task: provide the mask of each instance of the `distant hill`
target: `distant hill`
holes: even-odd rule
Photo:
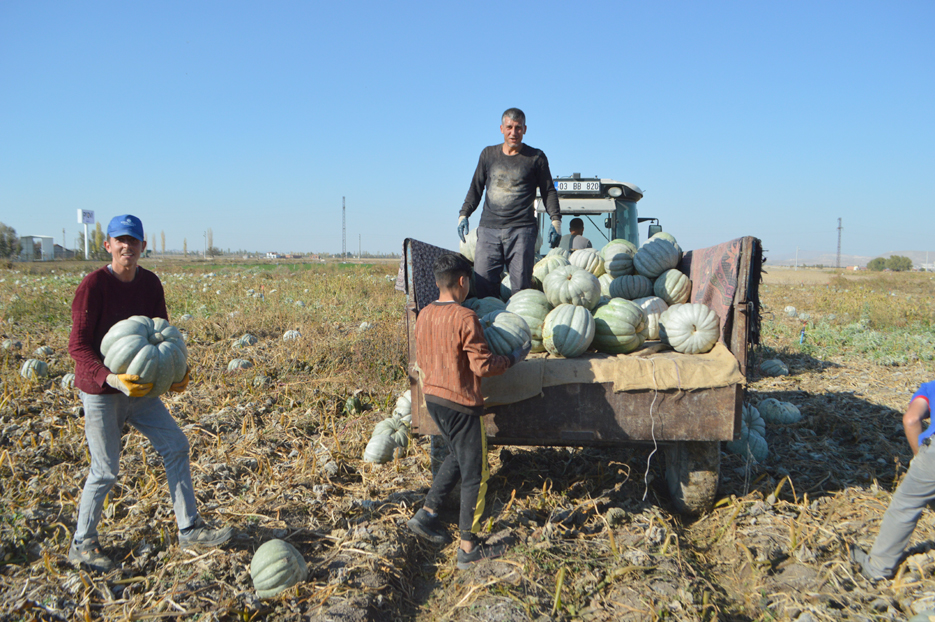
[[[878,255],[866,256],[841,254],[841,267],[857,266],[864,267],[873,259],[877,257],[887,258],[893,255],[905,256],[912,260],[914,268],[921,269],[926,266],[926,251],[889,251]],[[829,253],[800,251],[798,255],[798,264],[811,266],[820,265],[828,267],[835,267],[837,259],[836,253]],[[767,265],[786,266],[793,266],[797,263],[795,254],[778,254],[772,255],[767,252]],[[929,270],[935,269],[935,251],[928,251]]]

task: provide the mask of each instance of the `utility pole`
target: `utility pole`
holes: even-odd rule
[[[347,258],[346,255],[346,208],[345,197],[342,197],[342,262],[346,263]]]
[[[841,222],[842,222],[841,218],[838,218],[838,231],[837,254],[836,267],[839,271],[841,267],[841,237],[842,227]]]

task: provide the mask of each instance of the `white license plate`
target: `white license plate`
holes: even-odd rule
[[[554,183],[558,192],[576,192],[601,193],[601,183],[598,181],[562,181]]]

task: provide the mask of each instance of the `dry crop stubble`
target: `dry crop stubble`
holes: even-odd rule
[[[365,464],[359,458],[374,423],[391,413],[397,395],[405,389],[406,341],[401,319],[404,300],[385,277],[396,273],[390,266],[184,266],[161,271],[173,321],[188,334],[194,378],[188,391],[165,399],[190,440],[196,493],[207,517],[232,523],[239,535],[221,551],[198,553],[179,549],[161,461],[138,433],[127,433],[120,482],[115,487],[102,528],[106,548],[125,568],[119,579],[78,574],[63,560],[88,462],[76,393],[58,384],[71,365],[66,353],[70,299],[80,275],[0,271],[0,337],[22,340],[19,351],[0,350],[0,601],[10,603],[13,618],[152,618],[177,613],[223,619],[280,619],[321,616],[373,619],[767,620],[809,613],[817,620],[904,615],[935,589],[935,557],[925,549],[935,540],[935,520],[927,510],[912,540],[913,554],[896,581],[870,586],[846,563],[845,541],[870,545],[887,503],[910,459],[899,421],[910,394],[935,371],[924,352],[931,329],[931,281],[924,275],[894,275],[810,284],[764,282],[764,341],[751,363],[777,355],[790,366],[791,376],[770,379],[752,373],[746,399],[754,403],[769,396],[794,403],[804,414],[801,423],[767,428],[770,455],[761,465],[725,453],[716,509],[691,522],[669,512],[660,453],[641,450],[530,448],[493,449],[485,532],[510,535],[516,544],[502,561],[463,572],[454,571],[455,544],[438,550],[414,539],[404,527],[431,482],[427,439],[418,437],[388,465]],[[254,548],[271,537],[287,538],[309,561],[309,580],[267,603],[255,601],[246,570]],[[49,379],[36,383],[20,378],[19,365],[37,346],[53,345]],[[355,390],[372,409],[349,416],[343,404]],[[809,314],[804,345],[799,343],[802,321],[782,314],[789,304]],[[252,360],[254,368],[232,374],[225,369],[234,356]],[[230,344],[247,331],[260,339],[256,345],[234,350]],[[284,342],[281,335],[292,328],[302,332],[299,341]],[[892,353],[901,349],[918,355],[899,360]],[[455,515],[444,513],[453,538]]]

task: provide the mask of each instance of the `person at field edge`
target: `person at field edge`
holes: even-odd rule
[[[851,559],[860,565],[862,574],[870,580],[878,580],[892,578],[925,506],[935,500],[935,448],[932,443],[935,436],[935,426],[931,422],[923,433],[921,422],[931,414],[931,402],[935,397],[935,381],[922,384],[913,396],[903,418],[904,432],[913,455],[908,471],[893,496],[883,518],[878,535],[869,554],[855,545],[851,545]]]
[[[538,233],[534,204],[538,188],[552,223],[548,235],[549,244],[554,248],[561,238],[561,218],[559,202],[547,159],[544,152],[522,143],[526,131],[525,114],[517,108],[510,108],[502,114],[500,130],[504,137],[503,144],[484,147],[460,213],[457,231],[463,243],[469,230],[468,219],[477,208],[484,194],[484,206],[478,228],[474,259],[474,267],[478,297],[499,296],[502,273],[506,268],[510,277],[511,291],[516,292],[531,287]]]
[[[583,236],[584,224],[581,218],[576,217],[570,220],[569,225],[569,234],[563,235],[558,247],[565,250],[572,251],[588,248],[592,248],[592,244],[590,240]]]
[[[531,348],[530,340],[506,356],[493,354],[485,341],[479,319],[473,311],[461,305],[470,290],[471,265],[461,254],[443,254],[436,260],[433,270],[440,293],[438,300],[428,305],[419,313],[414,330],[417,363],[426,406],[450,451],[434,478],[422,508],[408,521],[409,528],[418,535],[436,544],[448,542],[436,513],[443,500],[461,480],[459,525],[461,541],[457,556],[457,567],[464,570],[479,560],[501,556],[507,545],[481,542],[477,539],[484,507],[489,472],[486,455],[486,435],[483,423],[483,398],[481,392],[481,378],[498,375],[525,359]]]
[[[137,264],[146,247],[142,223],[139,218],[128,214],[115,217],[109,223],[105,247],[111,255],[111,263],[88,274],[78,286],[72,305],[73,324],[69,342],[69,352],[75,363],[75,385],[79,389],[84,409],[85,431],[90,457],[90,469],[81,496],[75,533],[68,552],[68,560],[75,565],[83,564],[98,572],[108,572],[115,566],[100,548],[98,528],[105,499],[118,478],[122,429],[127,422],[145,435],[163,459],[177,523],[180,545],[206,547],[221,545],[231,537],[231,528],[210,529],[198,514],[191,476],[188,440],[159,398],[147,395],[154,385],[140,382],[139,376],[113,373],[104,364],[100,348],[103,337],[115,323],[135,315],[168,319],[164,290],[158,276]],[[181,392],[187,388],[190,374],[187,370],[184,379],[171,385],[170,391]]]

